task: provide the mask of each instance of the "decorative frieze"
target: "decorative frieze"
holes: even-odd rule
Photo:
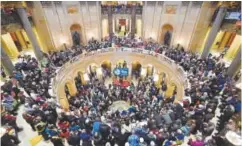
[[[52,7],[52,2],[50,1],[41,1],[41,5],[44,7]]]
[[[197,7],[201,7],[203,3],[202,1],[193,1],[192,4],[193,2],[193,6]]]
[[[182,6],[188,6],[189,5],[189,1],[182,1]]]

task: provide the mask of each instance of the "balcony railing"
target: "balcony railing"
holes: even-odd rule
[[[132,8],[131,6],[127,5],[119,5],[115,6],[112,6],[112,13],[115,14],[131,14]],[[103,15],[109,14],[108,13],[108,6],[105,5],[104,7],[102,4],[101,9],[101,11]],[[137,14],[141,15],[142,13],[142,6],[136,6],[136,14]]]

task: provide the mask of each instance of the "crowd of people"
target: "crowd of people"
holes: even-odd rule
[[[45,54],[43,60],[40,64],[35,58],[28,56],[19,57],[19,61],[15,66],[15,70],[2,87],[2,91],[1,95],[4,112],[1,114],[2,126],[6,127],[7,131],[1,138],[1,144],[5,146],[15,146],[19,144],[18,133],[23,130],[16,122],[16,117],[19,105],[24,104],[24,112],[22,116],[32,129],[40,134],[45,141],[51,141],[54,146],[65,146],[65,141],[72,146],[115,146],[175,146],[183,144],[186,141],[188,145],[195,146],[222,146],[229,142],[223,136],[230,130],[236,132],[240,135],[241,127],[240,121],[232,120],[235,115],[239,115],[241,111],[240,91],[234,87],[233,80],[226,74],[227,69],[223,63],[217,58],[210,55],[205,59],[200,59],[198,55],[185,51],[180,47],[171,49],[153,42],[145,42],[140,39],[136,40],[116,37],[110,40],[106,39],[100,42],[93,39],[89,41],[87,46],[79,46],[57,52],[52,52]],[[105,80],[110,76],[106,76],[102,79],[98,79],[95,73],[90,73],[90,80],[87,84],[83,84],[80,78],[76,80],[76,84],[78,91],[76,95],[71,96],[67,87],[65,92],[70,105],[69,111],[65,111],[56,101],[56,97],[50,94],[51,86],[51,80],[56,74],[56,69],[75,56],[82,53],[99,49],[102,47],[110,47],[113,42],[120,47],[142,47],[142,48],[164,54],[173,60],[185,70],[191,86],[185,90],[185,97],[181,104],[176,99],[178,93],[174,90],[172,97],[165,97],[165,93],[167,89],[165,79],[161,83],[161,88],[157,87],[154,82],[152,76],[137,79],[137,84],[132,83],[128,88],[126,88],[112,84],[105,86]],[[114,111],[109,108],[113,103],[121,100],[125,101],[131,106],[126,110],[120,110]],[[219,117],[215,116],[217,111],[220,111]],[[217,117],[219,121],[214,121]]]

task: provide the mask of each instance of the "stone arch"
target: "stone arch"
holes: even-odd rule
[[[75,95],[77,92],[77,91],[74,80],[72,79],[67,79],[64,83],[64,85],[66,85],[69,91],[71,96]]]
[[[103,62],[102,60],[101,66],[100,64],[102,73],[104,76],[108,76],[111,77],[112,71],[112,62],[109,60],[104,60]]]
[[[91,63],[87,65],[87,72],[89,73],[94,72],[95,73],[97,68],[99,67],[98,64],[95,63]]]
[[[169,82],[169,74],[165,72],[162,71],[162,72],[157,73],[159,74],[160,82],[160,84],[163,80],[166,84],[167,83]]]
[[[84,78],[84,74],[86,73],[81,70],[78,70],[75,75],[76,75],[77,78],[79,76],[81,80],[82,85],[83,84],[86,84],[86,80]]]
[[[160,42],[163,44],[165,44],[165,41],[164,41],[166,33],[169,32],[170,33],[169,46],[171,44],[173,32],[174,31],[174,27],[170,24],[164,24],[161,29],[162,31],[161,30]]]
[[[152,64],[147,64],[146,66],[147,72],[147,76],[153,76],[155,68],[156,67]]]
[[[167,84],[171,83],[169,82],[174,82],[177,86],[177,100],[182,100],[184,93],[184,89],[183,80],[176,75],[175,69],[170,66],[172,65],[168,63],[160,60],[152,56],[136,53],[129,53],[123,52],[117,53],[113,51],[114,52],[110,52],[97,54],[93,56],[87,56],[83,59],[81,59],[74,63],[66,67],[61,75],[63,75],[63,77],[58,79],[56,87],[55,87],[57,91],[57,95],[61,104],[62,105],[67,107],[65,94],[64,91],[64,84],[68,77],[68,81],[72,76],[74,81],[74,76],[76,76],[78,70],[84,71],[84,72],[86,76],[86,70],[88,66],[92,63],[96,63],[100,68],[100,63],[105,60],[110,60],[112,63],[114,68],[115,64],[116,66],[117,61],[121,59],[121,58],[125,58],[130,65],[131,66],[132,61],[136,60],[140,62],[141,63],[143,67],[142,71],[145,71],[146,71],[146,67],[149,63],[147,62],[152,62],[152,65],[156,68],[154,69],[158,71],[155,73],[164,72],[165,72],[169,81],[168,82]],[[145,73],[143,74],[142,72],[142,78]]]
[[[138,72],[139,72],[139,76],[140,75],[142,67],[142,64],[138,61],[133,61],[131,64],[131,70],[132,74],[134,74]]]
[[[73,43],[73,46],[81,45],[82,43],[82,37],[81,39],[82,33],[81,34],[82,30],[81,32],[81,26],[79,24],[75,23],[76,24],[72,24],[70,27],[70,30]]]
[[[102,62],[100,66],[103,68],[106,68],[110,70],[111,72],[112,68],[112,62],[109,60],[106,60],[102,61]]]

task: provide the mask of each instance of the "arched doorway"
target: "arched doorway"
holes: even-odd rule
[[[166,45],[169,46],[171,42],[172,37],[173,29],[172,25],[168,24],[164,24],[162,27],[162,30],[160,40],[161,43]]]
[[[71,96],[75,95],[77,91],[75,85],[74,81],[67,81],[65,84],[64,88],[67,99],[68,98]]]
[[[103,74],[105,77],[107,76],[111,77],[111,68],[112,70],[111,65],[112,65],[111,62],[112,61],[106,60],[102,62],[101,66]]]
[[[77,90],[80,90],[82,85],[83,85],[84,81],[83,83],[84,79],[83,81],[83,72],[82,71],[78,71],[77,74],[77,75],[74,80],[75,80],[75,83]]]
[[[89,79],[91,80],[97,77],[97,73],[98,65],[94,63],[93,63],[89,65],[87,69],[87,71],[89,75]]]
[[[154,66],[150,64],[148,64],[147,67],[147,76],[146,74],[147,77],[152,76],[153,76],[154,72]]]
[[[73,26],[72,24],[70,28],[73,44],[73,46],[76,46],[81,44],[81,26],[78,24],[73,24]]]

